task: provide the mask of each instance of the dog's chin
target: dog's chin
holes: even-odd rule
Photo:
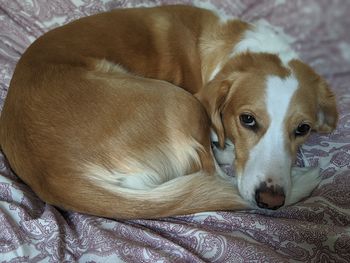
[[[292,182],[290,190],[287,190],[285,204],[279,208],[274,210],[263,208],[258,207],[254,199],[253,191],[244,187],[243,176],[245,176],[240,173],[236,174],[237,178],[237,186],[240,194],[243,199],[248,203],[250,207],[256,211],[259,211],[265,214],[271,214],[284,208],[295,204],[303,200],[311,195],[313,191],[320,183],[322,179],[320,175],[319,168],[309,168],[293,167],[291,171],[291,180]]]
[[[285,200],[284,204],[280,207],[276,208],[276,207],[267,208],[259,207],[256,200],[256,190],[261,183],[260,181],[256,180],[259,177],[254,177],[252,176],[248,177],[248,174],[245,174],[238,171],[236,171],[237,184],[238,190],[241,196],[249,205],[252,209],[254,209],[264,211],[275,211],[280,209],[284,207],[287,203]],[[285,187],[286,193],[285,192],[286,198],[290,195],[291,190],[287,189],[291,187]]]
[[[221,166],[231,167],[232,174],[235,178],[233,181],[236,185],[242,198],[248,203],[250,207],[256,210],[274,212],[282,209],[287,206],[294,204],[309,196],[321,181],[318,168],[309,168],[291,167],[291,184],[286,190],[286,197],[285,204],[276,210],[267,209],[258,207],[255,200],[255,187],[251,179],[245,178],[243,172],[237,171],[234,166],[235,158],[235,150],[234,145],[231,141],[226,141],[224,150],[220,148],[217,143],[213,142],[212,145],[212,149],[217,163]],[[250,188],[247,184],[251,184]]]

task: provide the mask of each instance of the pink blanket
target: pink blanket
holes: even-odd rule
[[[297,166],[321,166],[323,181],[310,197],[293,206],[281,209],[270,215],[258,211],[206,213],[155,220],[117,221],[64,211],[43,203],[10,169],[3,156],[0,152],[0,262],[227,262],[350,262],[350,83],[350,2],[345,0],[273,1],[248,0],[194,1],[159,0],[149,1],[75,0],[0,0],[0,108],[2,107],[16,62],[32,41],[48,30],[83,16],[116,8],[179,3],[199,5],[215,8],[224,16],[236,16],[248,21],[263,19],[283,29],[295,39],[293,46],[300,54],[303,60],[309,63],[330,82],[339,100],[340,120],[337,130],[330,135],[313,135],[301,149]]]

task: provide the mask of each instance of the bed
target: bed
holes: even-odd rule
[[[84,16],[117,8],[183,3],[216,9],[222,16],[235,16],[248,21],[265,20],[289,34],[292,45],[306,61],[328,80],[337,96],[340,114],[339,126],[331,135],[313,135],[299,151],[296,166],[320,167],[322,180],[311,196],[292,206],[283,208],[273,213],[266,213],[259,211],[211,212],[153,220],[135,220],[127,221],[106,219],[62,210],[44,203],[12,172],[4,156],[0,151],[0,262],[228,262],[350,262],[350,32],[350,2],[341,0],[277,1],[241,0],[206,1],[192,0],[121,1],[102,0],[0,0],[0,109],[3,105],[16,62],[31,42],[48,30]]]

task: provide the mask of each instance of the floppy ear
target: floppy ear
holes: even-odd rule
[[[336,103],[335,96],[324,79],[319,76],[318,105],[318,109],[317,124],[315,128],[316,132],[327,133],[332,132],[336,127],[338,119],[338,113]]]
[[[336,127],[338,119],[338,113],[336,103],[335,96],[328,85],[326,81],[318,74],[308,65],[298,60],[290,60],[289,64],[297,73],[300,77],[305,79],[309,81],[309,85],[314,88],[313,92],[313,96],[317,97],[317,122],[314,128],[315,132],[327,133],[332,132]]]
[[[222,122],[221,114],[224,104],[227,95],[230,88],[230,82],[226,80],[222,81],[216,80],[215,79],[210,82],[204,87],[195,95],[206,109],[207,113],[211,120],[212,126],[216,133],[218,137],[219,144],[221,148],[224,148],[225,142],[225,131]]]

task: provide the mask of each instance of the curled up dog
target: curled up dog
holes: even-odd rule
[[[262,23],[251,24],[238,20],[223,20],[211,11],[188,6],[163,6],[163,7],[116,10],[80,19],[46,33],[32,44],[18,62],[1,116],[0,131],[1,147],[15,172],[46,202],[67,209],[112,218],[152,218],[215,210],[232,210],[250,208],[277,209],[308,196],[319,180],[315,171],[293,180],[292,168],[298,147],[305,141],[311,131],[330,132],[336,127],[338,117],[334,95],[323,78],[299,59],[280,34]],[[235,164],[236,180],[222,172],[217,162]]]

